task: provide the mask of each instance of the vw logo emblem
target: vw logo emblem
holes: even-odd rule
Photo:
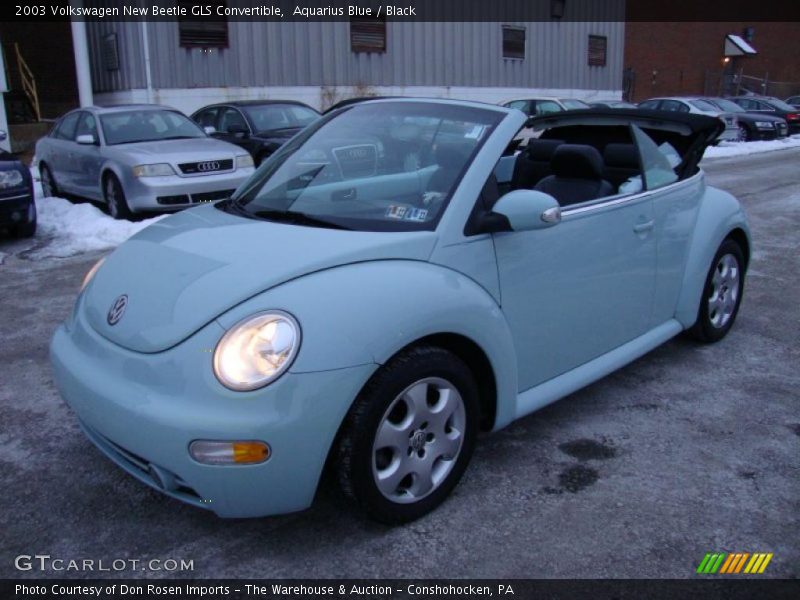
[[[116,299],[112,305],[107,315],[107,321],[110,326],[114,326],[123,317],[128,301],[128,296],[124,294]]]
[[[215,171],[220,169],[220,163],[217,161],[210,161],[198,163],[197,167],[198,171],[202,172]]]

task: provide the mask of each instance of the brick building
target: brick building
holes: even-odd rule
[[[800,23],[796,22],[627,22],[625,30],[624,62],[627,96],[636,102],[652,96],[733,93],[738,90],[763,91],[762,84],[767,79],[766,90],[767,94],[785,97],[800,92]],[[723,64],[724,40],[729,33],[744,37],[757,50],[757,55],[734,58]]]

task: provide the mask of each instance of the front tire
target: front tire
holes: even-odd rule
[[[46,164],[42,164],[40,168],[40,177],[43,197],[56,197],[59,195],[59,191],[51,170]]]
[[[740,245],[732,239],[726,239],[716,253],[707,276],[696,322],[690,330],[690,334],[701,342],[712,343],[719,341],[727,335],[734,323],[740,306],[744,285],[745,259]]]
[[[16,236],[23,238],[29,238],[34,236],[37,228],[37,215],[35,202],[32,201],[30,210],[33,216],[29,216],[28,222],[16,226]]]
[[[373,376],[359,395],[347,416],[339,439],[336,457],[337,474],[343,492],[373,519],[388,524],[406,523],[425,515],[443,502],[460,480],[472,455],[478,430],[479,412],[478,389],[473,375],[464,362],[448,351],[436,347],[422,346],[407,350],[396,356]]]
[[[109,173],[104,180],[104,194],[110,216],[117,220],[125,219],[130,220],[133,215],[129,207],[121,184],[115,175]]]
[[[751,141],[752,135],[748,127],[744,125],[740,124],[738,128],[739,130],[739,141],[746,142]]]

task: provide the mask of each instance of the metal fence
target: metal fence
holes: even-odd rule
[[[705,76],[704,94],[713,96],[740,95],[749,93],[775,97],[783,99],[791,96],[800,95],[800,82],[787,82],[771,80],[768,72],[760,76],[744,74],[742,69],[737,71],[723,70],[707,70]]]

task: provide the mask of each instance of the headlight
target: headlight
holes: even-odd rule
[[[138,165],[133,168],[133,174],[137,177],[144,177],[167,176],[176,174],[170,164],[164,163],[160,163],[158,164]]]
[[[755,123],[758,128],[763,129],[772,129],[773,127],[773,123],[771,122],[757,121]]]
[[[252,156],[248,154],[249,155],[244,155],[236,156],[236,169],[242,168],[253,167],[254,163]]]
[[[237,391],[248,391],[262,387],[278,378],[292,363],[300,344],[300,329],[298,323],[289,314],[279,311],[269,311],[254,315],[236,324],[222,337],[215,350],[213,364],[215,375],[224,386]]]
[[[20,186],[23,182],[23,176],[21,172],[17,170],[2,170],[0,173],[0,189],[8,189]]]
[[[93,278],[103,263],[105,259],[105,257],[97,261],[85,275],[81,284],[80,291],[81,293]]]

